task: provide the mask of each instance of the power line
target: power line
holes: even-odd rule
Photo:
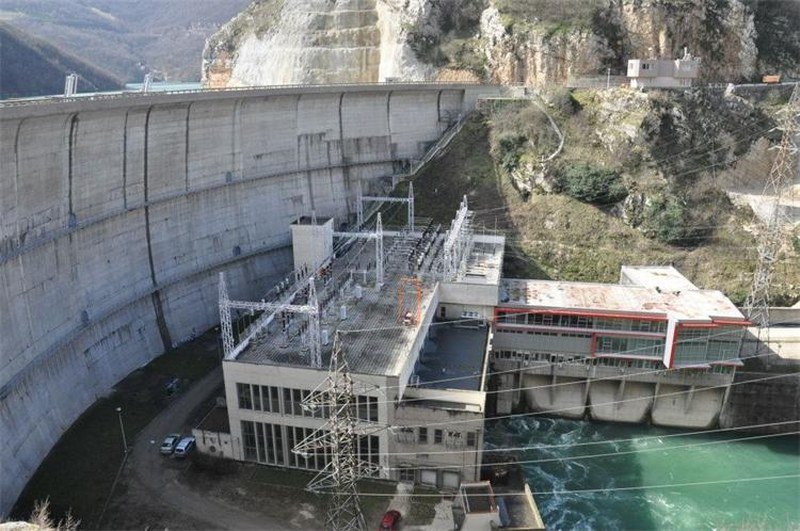
[[[742,477],[729,479],[679,483],[603,488],[548,491],[539,491],[531,492],[533,496],[575,494],[604,493],[616,492],[688,487],[693,486],[702,486],[748,482],[769,481],[800,478],[800,474],[753,477]],[[395,497],[394,493],[359,492],[360,496],[369,497]],[[435,498],[441,498],[443,494],[413,493],[411,497],[418,498],[426,497]],[[506,497],[527,496],[527,493],[504,493],[498,496]],[[496,494],[470,493],[470,496],[497,496]]]
[[[485,465],[493,466],[535,464],[603,458],[660,451],[667,451],[723,444],[728,444],[737,442],[795,435],[800,434],[800,430],[791,432],[754,435],[730,439],[683,444],[666,447],[647,448],[632,450],[627,450],[594,454],[536,459],[513,460],[502,462],[490,462]],[[388,467],[381,467],[386,471],[415,469],[440,470],[463,469],[463,464],[441,465],[435,465],[419,464],[419,465]],[[529,447],[524,451],[538,450],[538,447]],[[457,450],[452,453],[462,453]]]
[[[424,451],[426,455],[444,455],[456,453],[482,453],[509,452],[566,448],[589,446],[657,440],[670,438],[712,434],[782,426],[800,423],[800,420],[791,420],[742,426],[685,432],[632,438],[612,439],[607,440],[547,445],[495,448],[428,451]],[[417,455],[421,452],[382,452],[378,455],[387,456]],[[494,418],[487,418],[486,421],[494,421]],[[776,435],[785,435],[784,432]]]
[[[407,328],[403,325],[391,325],[393,326],[358,329],[343,329],[338,332],[344,336],[349,333],[358,333],[374,331],[386,331]],[[450,326],[454,324],[467,323],[473,323],[477,320],[473,318],[450,321],[434,322],[429,325],[430,327],[439,326]],[[425,384],[443,383],[473,379],[475,375],[463,376],[426,381]],[[486,372],[487,376],[516,372],[520,369],[510,369],[505,371]],[[772,355],[778,355],[774,353],[767,353],[755,356],[749,356],[736,359],[748,359]],[[387,386],[380,388],[384,390],[405,388],[407,385],[397,385],[393,386]],[[650,349],[650,347],[638,347],[640,348],[626,350],[625,353],[631,353]],[[515,315],[528,315],[538,313],[542,310],[533,310],[526,312],[519,312]],[[654,370],[649,372],[659,372],[673,370],[682,370],[679,367]],[[707,336],[712,337],[727,335],[731,332],[721,332]],[[785,321],[779,324],[800,323],[800,319]],[[679,338],[677,343],[692,340]],[[546,364],[555,366],[558,362]],[[574,382],[565,382],[562,384],[574,384]],[[587,357],[587,360],[595,359]],[[654,362],[659,360],[654,358]]]
[[[586,404],[532,412],[511,414],[493,417],[492,420],[536,416],[587,408]],[[651,400],[666,397],[682,395],[695,392],[693,388],[688,390],[660,394],[656,396],[645,396],[594,404],[591,406],[603,406],[647,400]],[[702,387],[701,392],[705,390],[723,388],[763,381],[773,380],[778,378],[795,377],[800,377],[800,373],[793,373],[791,374],[781,374],[747,380],[739,382],[733,382],[721,385],[707,386]],[[426,428],[446,426],[469,423],[475,423],[477,419],[465,419],[463,420],[455,420],[436,423],[430,423],[399,426],[403,428]]]
[[[585,385],[586,381],[578,380],[536,386],[482,391],[486,395],[506,393],[508,392],[541,389],[546,389],[574,385]],[[667,373],[686,369],[681,367],[644,370],[625,375],[636,377]],[[404,404],[435,399],[446,399],[450,397],[446,390],[442,390],[442,396],[427,396],[423,398],[411,398],[403,399]],[[614,375],[592,379],[591,383],[609,380],[618,381],[624,375]],[[527,368],[532,369],[556,366],[565,362],[545,362]],[[778,355],[769,351],[760,355],[737,358],[737,360],[749,359],[768,356]],[[579,365],[590,366],[588,362],[598,358],[588,357],[582,359],[577,363],[572,362],[573,365]],[[629,354],[641,350],[651,350],[651,347],[642,347],[625,351],[624,354]],[[471,380],[481,375],[476,374],[459,377],[455,380]],[[377,401],[378,404],[394,404],[395,400]],[[707,336],[714,337],[728,335],[729,331]],[[693,339],[678,339],[677,344],[684,342],[692,343]],[[517,368],[506,372],[523,372],[524,369]],[[383,390],[404,387],[402,386],[383,387]],[[661,358],[654,358],[653,362],[658,362]],[[434,382],[423,382],[427,385]],[[583,363],[585,359],[587,363]]]

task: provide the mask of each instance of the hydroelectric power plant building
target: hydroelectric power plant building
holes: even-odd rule
[[[372,229],[349,232],[335,232],[332,218],[302,217],[292,225],[295,272],[259,302],[230,301],[222,278],[221,317],[224,337],[228,337],[223,366],[232,449],[230,457],[270,464],[308,469],[323,469],[330,461],[324,449],[305,455],[292,450],[328,420],[326,408],[306,409],[302,402],[326,381],[334,339],[337,334],[354,383],[356,415],[361,426],[356,446],[361,460],[374,466],[376,476],[417,482],[456,490],[462,482],[479,480],[485,415],[491,317],[497,301],[505,237],[473,232],[466,197],[448,230],[432,222],[413,224],[413,197],[408,198],[411,224],[400,231],[384,231],[379,220]],[[196,433],[201,452],[211,450],[204,433]],[[235,332],[235,322],[246,323]]]
[[[360,444],[367,461],[378,458],[385,475],[445,486],[475,476],[481,453],[441,453],[481,446],[486,404],[496,399],[498,413],[519,407],[631,421],[649,417],[659,425],[693,426],[711,423],[723,404],[737,363],[738,342],[745,320],[723,296],[674,282],[647,284],[648,270],[626,278],[638,286],[604,286],[499,279],[502,239],[477,233],[461,240],[460,258],[440,261],[435,249],[444,250],[445,235],[424,223],[385,235],[385,285],[377,291],[376,238],[338,236],[334,243],[296,254],[292,246],[305,228],[336,232],[358,215],[363,195],[386,193],[480,98],[506,95],[506,89],[474,84],[382,84],[111,95],[0,102],[0,516],[7,514],[30,477],[59,438],[85,410],[126,375],[168,350],[218,325],[219,272],[224,272],[229,299],[267,303],[301,290],[295,310],[309,310],[310,276],[322,308],[319,330],[298,329],[307,314],[282,312],[268,334],[257,334],[239,351],[230,348],[223,363],[230,423],[230,457],[316,469],[325,456],[313,456],[314,465],[288,448],[321,422],[298,405],[324,374],[335,331],[341,331],[354,375],[365,383],[357,404],[363,423],[385,427]],[[367,328],[390,321],[394,331],[346,334],[361,322]],[[333,255],[339,257],[314,276],[314,262]],[[377,227],[370,222],[344,231],[377,234]],[[318,331],[322,347],[311,357],[310,336]],[[427,258],[420,263],[407,261],[410,251]],[[454,415],[466,421],[447,427]],[[442,264],[431,275],[432,260]]]
[[[295,272],[258,302],[230,301],[222,276],[220,301],[223,337],[228,336],[223,364],[230,434],[195,432],[200,450],[207,452],[224,437],[230,458],[307,469],[322,469],[329,464],[327,452],[299,453],[292,450],[325,425],[327,411],[303,407],[308,397],[324,383],[336,333],[356,389],[355,411],[361,427],[356,450],[377,476],[451,489],[480,477],[487,394],[496,394],[496,413],[526,410],[571,417],[627,422],[651,421],[661,426],[708,427],[716,421],[728,397],[747,322],[734,305],[718,291],[700,290],[672,267],[622,267],[620,285],[500,278],[505,238],[473,231],[466,196],[448,231],[432,223],[413,225],[413,196],[408,196],[410,225],[400,231],[384,232],[380,220],[368,230],[359,221],[355,231],[334,232],[334,219],[301,217],[292,226]]]
[[[500,86],[394,83],[137,94],[102,94],[85,97],[0,101],[0,464],[0,515],[5,515],[50,449],[81,413],[125,376],[159,355],[217,325],[218,272],[224,269],[232,297],[255,297],[292,269],[290,222],[310,211],[343,219],[354,212],[356,195],[382,191],[394,175],[406,172],[479,98],[503,94]]]

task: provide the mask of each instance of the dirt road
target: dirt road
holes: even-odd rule
[[[199,520],[207,524],[209,529],[258,529],[281,530],[287,528],[283,523],[265,515],[245,511],[224,501],[193,490],[178,480],[179,472],[189,466],[189,462],[162,457],[158,450],[161,440],[167,434],[179,430],[189,434],[191,426],[187,426],[191,414],[222,382],[222,372],[220,368],[213,371],[182,394],[137,435],[132,447],[125,474],[144,489],[154,501],[167,506],[195,521]]]

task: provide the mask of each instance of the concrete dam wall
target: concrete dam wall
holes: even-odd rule
[[[472,107],[479,94],[497,92],[493,87],[451,85],[379,85],[296,88],[99,97],[58,102],[0,103],[0,463],[0,517],[9,511],[21,490],[59,437],[85,409],[123,377],[170,348],[218,324],[216,271],[226,269],[232,297],[259,297],[269,285],[292,268],[288,225],[296,216],[313,211],[343,221],[355,210],[354,200],[359,190],[370,191],[409,160],[418,160],[455,117]]]

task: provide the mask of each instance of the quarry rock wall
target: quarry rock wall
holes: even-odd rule
[[[482,88],[451,85],[390,85],[128,96],[21,105],[0,105],[0,457],[0,517],[8,512],[25,484],[61,435],[88,406],[126,375],[171,348],[218,324],[216,272],[226,270],[232,297],[258,297],[292,267],[289,224],[296,216],[314,211],[342,222],[354,211],[358,191],[374,192],[396,168],[421,157],[452,120],[472,104]]]

